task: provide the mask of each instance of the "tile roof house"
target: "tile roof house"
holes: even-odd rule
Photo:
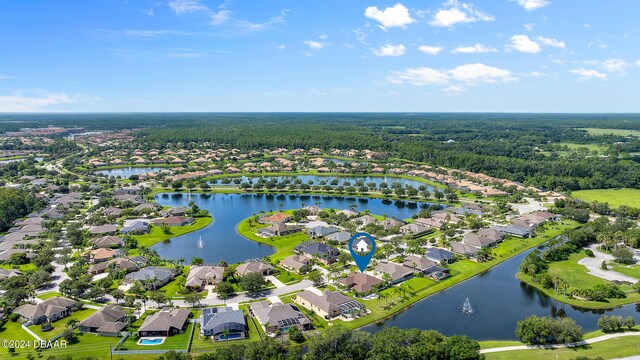
[[[298,293],[293,300],[298,304],[314,312],[325,319],[330,319],[341,315],[346,317],[355,316],[362,313],[365,308],[362,304],[352,298],[337,291],[325,291],[321,296],[310,290],[305,290],[305,291]]]
[[[498,241],[485,237],[481,236],[476,233],[468,233],[463,236],[462,242],[466,245],[478,248],[491,247],[495,247]]]
[[[321,226],[317,226],[307,230],[307,234],[308,233],[310,237],[315,238],[325,237],[332,234],[341,231],[336,227]]]
[[[171,217],[160,219],[156,219],[152,221],[153,224],[158,226],[165,225],[165,224],[169,226],[184,226],[193,224],[196,220],[192,217],[178,216],[169,216]]]
[[[325,244],[317,242],[304,242],[294,247],[294,252],[307,255],[310,257],[315,258],[326,265],[332,264],[336,261],[339,251],[335,248]]]
[[[234,310],[230,307],[218,307],[214,308],[204,308],[200,317],[200,336],[212,336],[216,341],[224,340],[224,332],[228,331],[230,335],[237,335],[232,338],[235,339],[241,339],[245,337],[247,332],[247,323],[243,311],[239,310]]]
[[[150,226],[148,222],[140,220],[136,220],[127,224],[120,229],[120,233],[125,234],[143,234],[149,232]]]
[[[225,268],[220,266],[210,266],[207,265],[203,266],[191,266],[185,285],[186,287],[198,289],[203,289],[207,285],[214,285],[222,281],[223,281],[223,277]]]
[[[153,315],[147,316],[143,323],[138,330],[138,337],[161,336],[168,336],[174,334],[183,333],[187,326],[187,319],[192,315],[189,309],[176,309],[169,311],[162,311],[154,313]]]
[[[99,248],[115,248],[124,245],[124,239],[120,237],[116,236],[105,236],[103,237],[92,239],[89,241],[94,247]]]
[[[121,307],[117,305],[109,304],[79,323],[78,328],[79,332],[86,333],[92,333],[104,336],[111,336],[115,337],[119,335],[120,332],[126,328],[127,324],[126,320],[127,312]]]
[[[432,231],[430,227],[415,223],[410,223],[412,224],[407,224],[399,227],[399,232],[402,234],[408,234],[413,236],[416,237],[427,234],[428,233]]]
[[[135,272],[125,275],[124,279],[126,283],[132,283],[135,281],[140,281],[148,287],[154,289],[161,287],[171,281],[176,275],[173,269],[160,267],[151,266],[139,270]]]
[[[114,234],[117,230],[117,225],[113,224],[112,224],[107,225],[91,226],[88,230],[90,234],[95,235],[110,235]]]
[[[292,255],[287,257],[280,261],[280,265],[287,270],[296,272],[300,273],[303,268],[311,262],[311,258],[305,255]]]
[[[265,276],[273,274],[274,270],[275,270],[273,266],[262,261],[251,261],[240,264],[236,269],[236,273],[240,276],[243,276],[249,273],[255,272],[260,273]]]
[[[367,294],[374,290],[378,285],[383,283],[382,280],[367,274],[359,272],[355,273],[352,273],[345,278],[340,279],[339,283],[353,290],[358,294]]]
[[[451,241],[450,244],[451,250],[457,254],[458,254],[472,258],[474,258],[479,251],[480,251],[480,248],[476,247],[460,242]]]
[[[434,261],[426,258],[413,255],[407,255],[404,260],[403,265],[412,269],[415,271],[423,272],[423,273],[436,266],[438,264]]]
[[[404,225],[407,224],[403,221],[391,218],[386,218],[388,219],[383,220],[381,224],[382,226],[385,230],[390,230]]]
[[[270,305],[265,301],[261,301],[250,303],[250,310],[267,333],[271,333],[277,330],[284,332],[288,331],[289,327],[295,326],[302,330],[308,330],[312,328],[312,322],[294,306],[295,305],[278,303]]]
[[[19,315],[27,321],[33,324],[40,324],[46,322],[53,322],[68,316],[71,314],[78,305],[78,302],[64,297],[53,297],[36,304],[25,304],[16,308],[13,312]]]
[[[87,270],[89,274],[95,275],[103,273],[108,271],[111,266],[115,266],[118,271],[123,271],[127,273],[133,271],[137,269],[137,265],[132,261],[128,259],[124,258],[116,258],[105,262],[101,262],[90,266]]]
[[[442,249],[438,248],[428,248],[426,251],[425,257],[438,263],[442,263],[443,261],[447,263],[452,263],[455,258],[455,254],[447,250]]]
[[[91,250],[84,254],[84,255],[90,263],[97,263],[106,261],[112,259],[118,255],[119,251],[115,251],[110,249],[102,248]]]
[[[283,236],[291,234],[297,232],[302,231],[303,227],[298,225],[285,225],[281,223],[276,223],[278,224],[273,224],[267,227],[259,229],[258,232],[260,234],[267,237],[278,236]]]
[[[335,241],[340,243],[344,243],[348,242],[351,238],[352,236],[350,232],[346,231],[339,231],[325,236],[325,240],[326,239],[330,241]]]
[[[291,220],[293,216],[282,213],[276,213],[270,216],[266,216],[259,219],[260,224],[261,223],[267,223],[272,224],[285,223]]]
[[[391,284],[396,284],[402,282],[411,278],[414,274],[413,269],[402,265],[391,262],[380,262],[375,268],[376,272],[383,274],[387,274],[391,277],[389,280]]]

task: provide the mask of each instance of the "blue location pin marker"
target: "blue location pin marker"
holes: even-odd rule
[[[353,235],[349,242],[348,246],[352,256],[355,262],[359,268],[363,273],[371,260],[374,254],[376,246],[374,238],[368,233],[360,232]],[[367,241],[369,242],[367,245]]]

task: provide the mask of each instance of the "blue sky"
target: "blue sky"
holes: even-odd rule
[[[27,0],[0,2],[0,112],[41,111],[123,112],[136,111],[339,111],[458,112],[476,111],[499,112],[640,112],[638,97],[640,70],[640,0],[423,0],[419,1],[347,0],[300,1],[121,0]]]

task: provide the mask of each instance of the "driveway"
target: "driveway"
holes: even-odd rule
[[[588,274],[610,281],[622,281],[634,284],[640,280],[637,279],[612,270],[604,270],[600,267],[603,261],[611,262],[614,258],[613,256],[597,250],[597,245],[594,244],[588,247],[594,252],[595,257],[586,257],[578,261],[578,263],[584,266],[589,270]]]
[[[50,285],[40,288],[36,290],[36,294],[40,294],[50,292],[59,292],[59,284],[64,280],[69,278],[67,274],[64,271],[64,265],[59,264],[56,262],[52,263],[54,270],[51,275],[52,275],[52,281]]]

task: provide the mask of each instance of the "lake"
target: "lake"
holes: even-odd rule
[[[565,315],[575,320],[586,332],[598,329],[597,320],[604,312],[608,315],[634,316],[636,323],[640,322],[640,314],[636,305],[630,305],[607,311],[602,310],[591,311],[570,306],[548,297],[534,288],[522,282],[515,277],[521,262],[531,250],[504,262],[484,273],[441,292],[424,299],[380,325],[370,325],[363,329],[374,333],[383,327],[394,326],[402,328],[411,328],[434,329],[446,335],[464,334],[476,340],[516,339],[515,334],[516,323],[530,315],[547,316]],[[459,309],[467,297],[474,311],[473,315],[463,315]]]
[[[96,174],[102,174],[108,177],[112,176],[116,177],[119,176],[122,178],[127,178],[132,175],[139,175],[144,173],[153,172],[157,172],[168,168],[158,167],[128,167],[124,168],[118,168],[112,169],[100,170],[93,172]]]
[[[358,210],[368,210],[372,213],[397,218],[409,218],[429,203],[403,202],[384,199],[372,199],[351,197],[331,196],[256,194],[192,194],[191,198],[200,208],[207,209],[212,215],[214,220],[209,226],[201,230],[176,237],[168,241],[155,245],[154,248],[164,257],[172,259],[184,258],[188,261],[194,257],[201,257],[208,263],[216,263],[222,260],[232,263],[252,258],[260,258],[270,255],[275,251],[273,247],[252,241],[239,234],[236,229],[238,224],[243,220],[261,211],[278,211],[280,203],[283,209],[301,208],[302,201],[306,206],[318,203],[321,207],[343,209],[348,209],[350,205],[355,204]],[[189,195],[180,193],[165,193],[156,195],[155,200],[163,206],[187,206],[189,202]],[[201,236],[206,245],[205,249],[200,249],[195,246]]]
[[[380,183],[385,182],[391,187],[391,184],[397,182],[403,185],[410,185],[416,188],[423,185],[431,192],[433,192],[433,187],[431,186],[416,180],[387,176],[376,177],[372,176],[330,176],[308,175],[295,175],[291,176],[286,176],[270,177],[268,176],[262,177],[267,181],[275,179],[279,182],[286,180],[294,181],[298,179],[304,183],[308,184],[311,180],[314,185],[318,185],[322,180],[329,184],[337,182],[334,186],[350,186],[345,184],[348,183],[354,187],[357,181],[364,181],[365,186],[366,185],[371,182],[375,183],[377,187]],[[231,178],[233,180],[238,179],[242,182],[249,182],[254,181],[261,176],[257,175],[255,176],[246,176]],[[215,185],[223,185],[219,179]],[[238,186],[233,182],[226,185],[234,186]]]

